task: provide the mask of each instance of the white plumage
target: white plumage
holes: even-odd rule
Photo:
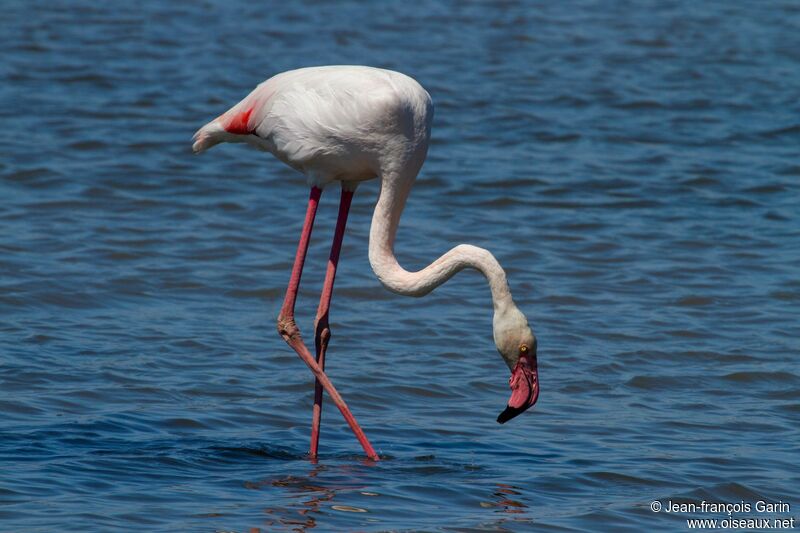
[[[346,67],[330,66],[299,69],[279,74],[262,83],[238,104],[196,132],[193,150],[199,153],[220,142],[245,142],[274,154],[277,158],[308,176],[309,184],[322,187],[332,181],[360,181],[376,177],[386,165],[394,166],[415,157],[424,161],[434,107],[429,94],[412,78],[396,72],[367,67]],[[246,116],[246,124],[236,123]],[[229,133],[232,124],[236,133]]]
[[[513,302],[504,271],[493,255],[486,250],[469,245],[458,245],[419,272],[409,272],[400,266],[394,254],[393,246],[401,214],[412,185],[426,157],[433,115],[433,105],[429,94],[413,79],[397,72],[361,66],[329,66],[300,69],[279,74],[262,83],[233,108],[204,126],[195,135],[193,149],[197,154],[221,142],[245,142],[273,154],[282,161],[306,175],[310,186],[322,189],[331,182],[340,181],[345,191],[354,191],[360,181],[380,177],[381,187],[370,229],[369,258],[372,268],[383,285],[393,292],[413,296],[425,295],[464,268],[474,268],[488,279],[494,308],[493,326],[495,345],[511,370],[512,397],[498,421],[504,422],[534,404],[539,392],[536,358],[536,340],[525,317]],[[323,371],[309,360],[302,345],[292,344],[319,379],[326,380]],[[349,412],[328,382],[325,387],[347,418]],[[372,450],[354,420],[349,422],[369,454]],[[291,344],[297,340],[284,328],[281,335]],[[293,314],[294,299],[289,308]]]

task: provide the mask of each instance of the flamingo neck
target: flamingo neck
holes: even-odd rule
[[[415,272],[406,271],[395,258],[393,247],[399,222],[413,179],[383,179],[379,196],[374,212],[370,231],[369,248],[369,259],[374,272],[382,284],[391,291],[403,295],[420,297],[427,294],[465,268],[472,268],[482,273],[487,279],[491,292],[495,314],[504,314],[507,310],[516,309],[512,299],[505,272],[493,255],[487,250],[468,244],[461,244],[453,248],[424,268]]]

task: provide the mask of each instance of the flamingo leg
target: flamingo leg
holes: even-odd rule
[[[339,210],[335,232],[332,244],[324,283],[315,322],[315,335],[316,361],[324,372],[325,360],[325,355],[331,335],[329,323],[329,309],[332,296],[334,282],[349,211],[354,192],[342,189]],[[322,397],[323,387],[319,380],[316,380],[312,423],[310,454],[312,459],[317,458],[322,407]]]
[[[295,305],[301,277],[316,213],[322,191],[316,187],[312,187],[305,220],[284,302],[278,318],[277,329],[283,338],[295,351],[306,364],[342,414],[364,449],[368,457],[373,460],[379,460],[377,455],[343,399],[309,351],[302,339],[294,318]]]

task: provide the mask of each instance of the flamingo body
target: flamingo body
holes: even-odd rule
[[[220,142],[244,142],[273,154],[280,160],[306,175],[310,185],[322,188],[333,180],[353,183],[377,177],[387,165],[407,164],[410,159],[424,160],[430,135],[433,107],[430,95],[413,79],[400,73],[376,68],[356,66],[329,66],[305,68],[279,74],[262,83],[245,98],[225,113],[199,130],[196,135],[193,150],[199,153]]]
[[[471,245],[458,245],[418,272],[410,272],[401,267],[393,251],[397,229],[407,197],[427,154],[433,111],[431,97],[415,80],[397,72],[362,66],[331,66],[300,69],[279,74],[262,83],[238,104],[200,129],[194,136],[193,152],[200,153],[221,142],[244,142],[272,154],[288,165],[306,175],[311,191],[308,209],[286,297],[278,321],[278,331],[317,377],[311,456],[316,457],[322,389],[327,391],[372,459],[378,457],[323,369],[329,335],[328,311],[350,200],[359,182],[379,177],[382,184],[370,227],[369,254],[370,264],[382,284],[395,293],[412,296],[423,296],[466,268],[476,269],[487,278],[494,310],[493,333],[496,348],[512,372],[509,382],[513,394],[497,421],[503,423],[535,404],[539,394],[536,339],[523,313],[514,304],[504,271],[491,252]],[[343,190],[339,218],[315,325],[316,360],[311,356],[294,321],[294,307],[317,206],[323,188],[335,181],[341,182]]]

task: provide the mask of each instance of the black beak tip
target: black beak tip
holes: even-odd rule
[[[498,415],[497,420],[498,423],[503,424],[508,421],[525,411],[525,408],[514,408],[508,405],[505,410]]]

